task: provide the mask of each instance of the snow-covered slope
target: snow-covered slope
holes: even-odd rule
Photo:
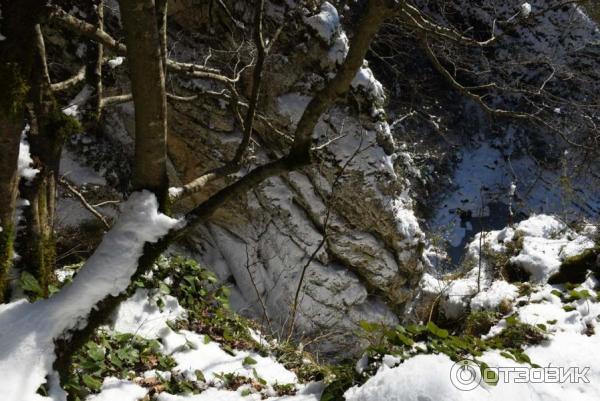
[[[479,241],[477,237],[469,246],[467,258],[473,260],[474,267],[461,278],[439,280],[426,274],[422,282],[422,292],[439,298],[442,313],[449,319],[464,319],[470,311],[500,311],[505,315],[481,339],[492,339],[517,322],[539,328],[546,338],[539,343],[528,345],[526,340],[522,340],[523,350],[530,360],[530,364],[516,361],[509,353],[496,349],[485,351],[482,356],[465,356],[475,368],[473,377],[459,377],[457,361],[444,354],[422,354],[391,365],[382,364],[378,372],[362,386],[349,389],[345,395],[347,401],[452,400],[562,400],[566,399],[595,400],[600,396],[600,370],[594,352],[600,345],[599,320],[600,316],[599,283],[595,275],[589,271],[584,282],[578,285],[548,284],[548,278],[555,274],[563,261],[595,247],[598,240],[597,228],[590,226],[577,233],[567,227],[556,218],[545,215],[537,215],[511,228],[484,234],[482,271],[479,275]],[[513,268],[521,268],[531,275],[528,282],[511,284],[501,278],[503,273],[497,271],[498,255],[507,255]],[[576,369],[572,380],[553,381],[539,367],[570,368]],[[497,383],[489,384],[482,380],[479,366],[485,363],[491,368],[501,368]],[[520,369],[528,379],[533,367],[539,368],[531,380],[519,380],[513,369]],[[420,302],[433,299],[425,295]],[[480,292],[476,283],[480,277]],[[512,377],[507,369],[513,368]],[[514,249],[515,241],[520,244]]]
[[[116,295],[125,291],[136,268],[146,242],[154,242],[176,225],[178,221],[159,213],[156,198],[149,192],[134,193],[124,206],[122,215],[111,231],[106,235],[102,243],[71,284],[52,297],[33,303],[24,300],[12,303],[0,305],[0,399],[19,401],[41,400],[45,398],[35,392],[48,378],[54,376],[52,365],[55,358],[54,341],[71,330],[81,327],[94,306],[108,295]],[[50,382],[51,388],[56,386],[56,376]]]

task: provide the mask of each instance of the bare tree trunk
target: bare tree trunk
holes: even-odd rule
[[[92,114],[92,123],[96,129],[102,115],[103,86],[102,81],[102,66],[104,54],[104,47],[102,43],[96,42],[92,42],[92,49],[95,55],[89,62],[87,66],[88,72],[87,74],[90,78],[90,82],[93,87],[95,92]],[[100,31],[104,31],[104,0],[100,0],[94,9],[90,10],[91,14],[95,20],[91,22],[94,23]]]
[[[15,233],[14,218],[18,188],[18,158],[21,132],[24,126],[24,115],[25,103],[29,89],[28,81],[32,66],[32,45],[34,34],[34,27],[39,17],[41,10],[39,2],[34,0],[28,0],[21,2],[16,2],[9,0],[0,1],[3,15],[3,31],[7,38],[0,43],[0,92],[3,96],[0,104],[0,163],[0,303],[3,302],[7,287],[7,273],[12,264],[14,239]]]
[[[135,110],[135,147],[133,184],[135,189],[146,189],[155,193],[158,197],[161,209],[165,210],[168,199],[167,195],[168,185],[166,162],[167,117],[164,63],[163,47],[165,28],[161,28],[159,33],[158,22],[154,1],[150,0],[119,0],[127,50],[128,64]]]
[[[79,129],[79,123],[63,114],[52,94],[46,59],[45,44],[39,23],[35,28],[35,35],[33,39],[34,59],[34,66],[31,79],[32,85],[30,96],[31,105],[29,142],[31,155],[39,172],[31,182],[23,182],[20,186],[21,196],[28,201],[29,206],[24,208],[25,227],[23,231],[19,246],[21,257],[20,266],[37,278],[43,291],[42,295],[47,295],[48,285],[52,283],[54,275],[56,251],[54,229],[58,178],[62,148],[65,140],[70,134]]]

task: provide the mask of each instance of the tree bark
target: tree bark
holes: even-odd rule
[[[130,78],[135,109],[135,147],[133,183],[135,189],[148,189],[157,195],[162,211],[167,207],[168,198],[167,194],[168,186],[166,163],[167,114],[166,103],[165,76],[163,65],[162,39],[159,31],[158,22],[154,1],[150,0],[119,0],[120,8],[125,37]]]
[[[40,25],[37,23],[33,40],[34,58],[31,80],[32,86],[30,93],[30,126],[29,139],[31,155],[39,171],[30,182],[22,182],[20,186],[20,195],[30,203],[23,211],[25,227],[20,237],[19,250],[22,258],[19,264],[23,270],[27,271],[37,278],[43,291],[41,295],[48,296],[48,285],[52,283],[54,274],[56,251],[54,231],[54,223],[56,206],[57,186],[62,149],[65,139],[79,126],[73,119],[63,114],[52,94],[46,59],[45,45]]]
[[[0,234],[0,303],[3,302],[7,287],[7,273],[12,264],[14,239],[15,233],[14,218],[18,188],[18,158],[20,143],[20,138],[25,122],[24,117],[25,103],[29,89],[28,80],[31,72],[33,60],[32,44],[35,33],[34,27],[40,17],[41,11],[41,6],[37,0],[28,0],[16,2],[11,0],[0,0],[3,17],[3,32],[6,36],[5,40],[0,42],[0,92],[3,98],[0,102],[0,151],[2,155],[0,159],[0,226],[2,230]]]

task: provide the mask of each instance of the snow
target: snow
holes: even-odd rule
[[[467,247],[465,259],[470,261],[473,267],[458,278],[451,279],[437,278],[429,273],[425,273],[419,285],[420,291],[427,297],[440,297],[440,309],[448,319],[458,319],[468,311],[469,307],[473,310],[496,310],[504,300],[514,301],[518,293],[517,287],[502,280],[492,281],[493,260],[488,260],[486,253],[499,254],[507,252],[507,244],[520,238],[521,249],[517,249],[517,254],[510,258],[511,263],[522,268],[530,274],[530,282],[544,285],[553,274],[557,273],[565,258],[577,255],[595,246],[595,241],[585,235],[574,232],[554,216],[544,215],[535,215],[517,224],[514,228],[508,227],[500,230],[477,234]],[[479,239],[482,235],[484,253],[480,264],[479,257]]]
[[[349,41],[347,35],[342,30],[339,34],[334,37],[332,46],[330,48],[328,54],[328,61],[334,64],[341,64],[345,59],[348,53],[349,49]]]
[[[142,399],[146,395],[148,391],[142,387],[131,382],[110,377],[108,377],[103,382],[100,393],[96,395],[87,396],[86,401],[137,401]]]
[[[567,194],[561,182],[560,171],[545,169],[537,164],[530,156],[516,154],[510,148],[512,141],[508,133],[506,141],[508,149],[501,149],[482,141],[471,147],[464,147],[458,155],[459,161],[451,178],[451,186],[439,203],[433,216],[428,222],[430,232],[441,235],[449,244],[449,252],[455,252],[460,256],[453,261],[457,263],[464,248],[471,240],[475,232],[474,227],[469,227],[468,223],[478,223],[485,231],[501,229],[509,223],[509,205],[512,199],[512,209],[518,217],[523,215],[532,216],[559,214],[562,221],[570,221],[584,217],[596,219],[600,212],[600,198],[596,193],[597,183],[590,177],[574,177],[572,184],[573,193]],[[468,221],[464,221],[459,214],[460,210],[471,213],[473,217]],[[522,231],[529,233],[542,221],[537,221],[529,227],[521,226]],[[560,230],[561,223],[557,222],[549,230]],[[516,194],[512,194],[511,188],[515,183],[515,177],[519,177],[516,183]]]
[[[590,367],[586,376],[589,382],[569,383],[518,383],[513,380],[506,383],[501,379],[494,387],[483,383],[469,391],[462,391],[454,387],[450,379],[451,370],[455,363],[443,354],[418,355],[391,369],[385,363],[377,373],[362,386],[355,386],[345,393],[345,401],[421,401],[425,400],[476,401],[483,400],[502,401],[508,399],[518,401],[529,401],[533,400],[556,401],[571,399],[590,401],[600,399],[600,367],[598,366],[596,353],[589,351],[598,349],[600,345],[600,335],[596,334],[588,336],[576,331],[566,330],[551,334],[550,340],[541,344],[527,347],[525,351],[533,362],[543,367],[582,368]],[[527,367],[500,355],[497,350],[485,352],[479,359],[492,367]],[[550,319],[554,315],[545,315],[542,319]]]
[[[337,33],[340,25],[340,19],[336,8],[330,2],[324,2],[321,6],[319,13],[305,19],[306,24],[314,29],[317,33],[327,44],[331,44],[333,36]]]
[[[425,237],[421,229],[419,223],[412,208],[407,204],[409,199],[407,194],[402,194],[402,195],[391,200],[391,208],[396,221],[396,225],[399,233],[405,238],[404,242],[411,245],[415,245]]]
[[[180,222],[158,212],[158,204],[154,195],[146,191],[132,194],[130,198],[123,206],[123,213],[112,229],[105,236],[95,253],[91,256],[71,283],[50,298],[33,303],[29,303],[23,300],[0,306],[0,392],[0,399],[26,401],[48,399],[35,393],[40,385],[46,381],[46,376],[52,372],[52,364],[55,358],[54,349],[54,340],[62,336],[68,331],[82,326],[93,307],[108,295],[117,295],[126,289],[135,270],[145,243],[156,241]]]
[[[384,368],[362,386],[349,389],[344,395],[346,401],[427,401],[442,400],[447,401],[470,400],[478,400],[488,399],[488,393],[482,388],[478,388],[472,391],[464,392],[454,387],[449,379],[450,370],[454,363],[445,355],[417,355],[395,368]]]
[[[123,64],[124,59],[125,58],[120,56],[109,60],[108,63],[112,70]]]
[[[368,63],[365,61],[363,65],[359,70],[351,83],[351,87],[354,89],[361,89],[371,96],[373,100],[383,103],[385,99],[385,94],[383,86],[375,77],[372,71],[368,66]]]
[[[153,296],[148,289],[138,289],[133,296],[121,303],[116,311],[112,328],[116,332],[135,334],[148,339],[167,338],[170,330],[167,325],[167,321],[176,319],[184,315],[185,311],[179,304],[176,298],[169,295],[161,295]],[[159,308],[156,302],[157,298],[161,298],[163,307]]]
[[[515,229],[523,235],[528,236],[548,238],[557,235],[566,228],[565,224],[561,222],[554,217],[549,215],[534,215],[523,221],[518,224]]]
[[[495,281],[490,288],[477,294],[471,301],[470,305],[472,310],[496,310],[503,300],[513,301],[516,297],[518,293],[518,288],[511,284],[501,280],[502,281]]]
[[[547,339],[536,345],[523,344],[524,351],[534,364],[545,367],[590,369],[586,376],[589,381],[554,383],[500,381],[494,386],[483,383],[469,391],[459,391],[449,379],[454,362],[443,354],[417,355],[396,366],[394,357],[385,355],[380,370],[363,385],[351,388],[345,394],[345,401],[406,401],[439,400],[474,401],[483,399],[497,401],[509,399],[517,401],[543,400],[550,401],[573,399],[589,401],[600,399],[600,370],[594,350],[600,346],[600,303],[598,299],[599,280],[591,272],[584,282],[571,291],[560,285],[549,285],[545,281],[566,256],[575,255],[594,245],[586,229],[579,233],[570,229],[556,217],[547,215],[535,215],[510,228],[477,235],[467,248],[467,260],[474,262],[474,267],[460,278],[453,280],[435,277],[426,272],[419,285],[422,292],[432,295],[442,294],[440,305],[446,317],[454,319],[463,316],[470,306],[471,310],[496,310],[502,301],[507,300],[512,304],[512,313],[521,322],[544,328]],[[518,287],[501,279],[492,282],[490,271],[493,266],[485,253],[481,261],[481,292],[475,293],[478,273],[479,235],[491,253],[508,252],[507,243],[522,238],[523,247],[515,257],[516,263],[535,262],[539,275],[533,274],[529,282],[530,290],[519,296]],[[530,367],[502,356],[499,350],[491,350],[476,358],[492,367],[516,368]],[[509,324],[504,317],[481,338],[487,339],[501,333]]]
[[[27,180],[32,180],[39,171],[38,169],[32,168],[33,162],[30,153],[30,148],[26,138],[27,133],[29,128],[27,126],[22,134],[20,143],[18,159],[18,175]]]
[[[268,357],[263,357],[255,353],[250,353],[246,351],[238,351],[231,355],[224,351],[217,343],[210,341],[202,335],[187,331],[181,331],[191,349],[175,353],[172,355],[178,365],[175,369],[187,376],[195,377],[195,370],[201,370],[208,381],[217,380],[215,375],[221,373],[234,373],[248,377],[253,377],[253,368],[269,384],[280,384],[297,383],[298,379],[294,373],[288,370],[282,365]],[[257,363],[246,366],[242,363],[247,356],[253,358]]]
[[[511,262],[527,271],[531,276],[531,282],[542,283],[547,281],[549,277],[558,272],[563,260],[567,257],[573,256],[581,253],[587,249],[595,247],[594,241],[584,236],[576,234],[567,228],[564,224],[554,217],[546,215],[536,215],[520,223],[516,227],[515,232],[523,236],[522,249],[518,255],[511,258]]]
[[[532,7],[530,3],[526,2],[521,5],[520,10],[521,16],[524,18],[528,18],[530,15],[532,11]]]
[[[245,396],[241,395],[244,387],[240,387],[237,391],[232,391],[210,388],[200,394],[194,395],[174,395],[166,393],[162,393],[157,397],[157,401],[258,401],[262,399],[260,394],[256,393]],[[295,395],[291,396],[273,397],[267,399],[271,401],[319,401],[320,397],[320,389],[312,389],[310,386],[305,389],[300,391]]]

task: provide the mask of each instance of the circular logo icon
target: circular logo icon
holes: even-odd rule
[[[482,378],[479,366],[474,361],[468,360],[461,360],[453,365],[450,372],[450,379],[452,384],[458,389],[462,391],[471,391],[481,384]]]

